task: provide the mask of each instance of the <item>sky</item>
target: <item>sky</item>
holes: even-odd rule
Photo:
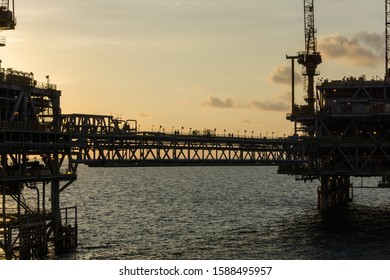
[[[7,46],[0,49],[1,66],[27,72],[33,72],[36,80],[45,82],[47,74],[62,92],[61,101],[63,114],[78,113],[109,115],[126,119],[137,119],[141,131],[159,130],[160,126],[167,132],[174,130],[216,129],[217,133],[252,134],[256,136],[292,134],[293,126],[285,117],[291,109],[291,76],[290,61],[286,60],[286,55],[295,55],[304,49],[303,0],[82,0],[15,0],[16,30],[1,32],[7,38]],[[384,60],[385,0],[316,0],[315,5],[315,25],[317,30],[318,48],[324,60],[318,68],[321,75],[317,78],[340,79],[346,76],[384,77]],[[297,102],[302,104],[303,88],[300,77],[301,69],[296,65],[296,88]]]

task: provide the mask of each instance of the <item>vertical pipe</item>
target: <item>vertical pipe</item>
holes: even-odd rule
[[[21,208],[21,187],[22,189],[21,183],[17,183],[17,189],[18,193],[17,202],[17,208],[18,218],[20,222],[22,217]],[[26,213],[26,210],[25,211]]]
[[[291,65],[292,71],[292,105],[292,114],[294,114],[295,110],[295,61],[294,57],[291,61],[292,67]],[[297,133],[297,123],[294,119],[294,135],[298,134]]]
[[[388,31],[390,23],[389,16],[389,10],[388,10],[390,2],[389,0],[386,0],[385,3],[385,45],[385,80],[388,81],[389,79],[389,57],[389,36]]]
[[[319,192],[320,198],[320,209],[321,211],[325,211],[329,209],[329,179],[331,179],[327,176],[321,176],[321,181],[320,194]]]
[[[291,81],[291,90],[292,94],[291,105],[291,114],[294,115],[295,111],[295,59],[297,59],[300,57],[296,56],[287,56],[286,54],[286,59],[291,59],[291,68],[292,72]],[[298,122],[294,121],[294,136],[297,132],[297,123]]]
[[[321,209],[321,186],[318,186],[317,191],[317,208],[320,209]]]
[[[2,221],[4,225],[3,229],[4,229],[3,237],[4,245],[5,258],[8,260],[12,259],[12,255],[13,250],[12,245],[12,229],[11,225],[6,223],[7,219],[6,218],[6,192],[7,190],[6,183],[3,182],[1,186],[2,202]],[[6,176],[7,156],[4,152],[1,157],[2,173],[2,177],[5,178]]]
[[[78,214],[77,211],[77,207],[75,207],[75,247],[77,247],[78,241],[78,222],[77,218]]]
[[[6,184],[4,181],[1,187],[2,187],[2,218],[4,224],[6,220]],[[2,178],[5,178],[6,176],[6,175],[7,155],[3,153],[1,157],[2,173]]]
[[[354,200],[354,188],[352,182],[350,185],[350,195],[349,199],[353,204]]]
[[[292,77],[292,87],[291,91],[292,93],[292,114],[294,113],[295,99],[295,65],[294,61],[295,61],[293,57],[291,60]]]
[[[12,227],[9,225],[5,230],[5,237],[4,235],[5,243],[5,257],[7,260],[11,260],[13,256],[12,238]]]
[[[52,221],[54,237],[55,251],[58,252],[63,252],[63,247],[61,243],[61,236],[62,232],[61,225],[60,200],[60,184],[59,179],[53,179],[51,182],[51,193]],[[58,153],[54,154],[53,153],[52,166],[51,170],[52,174],[58,174],[59,166]]]
[[[44,182],[43,181],[42,197],[42,211],[44,219],[46,219],[45,216],[46,218],[45,213],[46,215],[45,203],[46,187],[46,183]]]
[[[1,187],[2,187],[2,193],[1,191],[2,195],[2,222],[5,223],[6,221],[6,199],[5,195],[6,191],[6,186],[4,182]]]
[[[28,117],[27,97],[27,92],[24,92],[22,102],[22,111],[23,109],[22,114],[23,122],[26,124],[27,123],[29,118]]]
[[[61,234],[61,218],[59,204],[59,192],[60,194],[59,187],[59,180],[52,180],[51,185],[51,205],[52,224],[54,237],[55,251],[58,252],[62,252],[62,248],[60,240]]]

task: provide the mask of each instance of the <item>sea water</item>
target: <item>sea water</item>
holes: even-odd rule
[[[61,199],[62,206],[78,206],[78,236],[79,244],[76,252],[55,257],[61,259],[145,260],[150,259],[180,260],[197,259],[239,259],[243,260],[254,259],[390,259],[390,189],[354,188],[354,202],[334,213],[322,213],[317,210],[317,189],[319,181],[308,182],[296,181],[293,176],[277,175],[277,167],[144,167],[122,168],[91,168],[80,166],[78,172],[78,180],[63,193]],[[363,184],[375,185],[375,179]],[[355,186],[361,185],[360,179],[356,179]]]

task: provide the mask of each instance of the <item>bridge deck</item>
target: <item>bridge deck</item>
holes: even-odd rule
[[[129,166],[146,165],[150,166],[167,165],[235,165],[292,165],[301,164],[305,161],[303,157],[305,146],[299,137],[276,138],[264,138],[221,136],[214,135],[210,133],[200,135],[196,133],[192,134],[149,132],[137,132],[132,129],[115,126],[115,121],[107,116],[77,115],[67,115],[64,128],[72,135],[73,158],[76,162],[86,164],[90,166]]]

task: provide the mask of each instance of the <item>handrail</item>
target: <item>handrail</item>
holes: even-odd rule
[[[40,89],[56,90],[57,86],[54,84],[49,83],[49,81],[45,83],[34,80],[34,75],[31,71],[30,73],[17,70],[16,70],[12,68],[0,68],[0,81],[5,82],[10,82],[14,84],[29,86]],[[4,40],[4,46],[5,44],[5,38],[0,36],[0,46],[2,42],[2,37]]]

